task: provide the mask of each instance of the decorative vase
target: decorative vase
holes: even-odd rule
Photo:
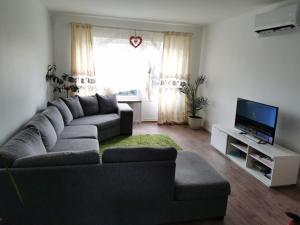
[[[196,130],[200,129],[202,126],[202,117],[193,117],[189,116],[188,119],[188,123],[190,128]]]

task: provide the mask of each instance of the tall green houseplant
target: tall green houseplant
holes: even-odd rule
[[[207,81],[207,77],[203,75],[201,76],[196,78],[196,79],[193,84],[190,81],[186,84],[179,88],[179,91],[184,94],[185,94],[187,100],[188,110],[189,114],[190,112],[190,117],[189,115],[188,120],[189,126],[193,129],[199,129],[201,126],[201,120],[202,118],[198,115],[199,111],[206,107],[208,104],[208,99],[202,96],[198,96],[198,91],[199,87]]]

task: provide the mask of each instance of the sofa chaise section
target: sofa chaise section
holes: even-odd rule
[[[120,118],[118,114],[113,113],[111,114],[95,115],[82,117],[74,120],[70,123],[70,126],[87,125],[94,125],[97,127],[98,133],[98,137],[99,141],[103,141],[104,140],[115,136],[120,135]]]
[[[131,108],[125,103],[120,103],[116,105],[118,106],[118,111],[115,113],[101,114],[81,117],[74,120],[70,122],[69,126],[88,125],[93,125],[97,126],[98,130],[98,136],[99,142],[115,136],[120,135],[131,135],[132,133],[133,112]]]
[[[79,96],[59,99],[48,103],[48,111],[51,106],[55,106],[61,114],[59,121],[60,121],[58,126],[55,121],[53,124],[58,134],[58,139],[75,138],[94,138],[94,133],[90,130],[87,132],[77,132],[75,128],[69,128],[75,126],[92,125],[97,127],[98,140],[101,141],[120,135],[132,135],[133,111],[127,103],[117,103],[116,97],[115,95],[109,96],[101,96],[97,94],[96,95],[83,97]],[[57,112],[53,113],[46,112],[46,115],[51,122],[53,119],[55,113],[56,121],[58,120]],[[61,127],[61,123],[64,123],[64,129],[62,132]],[[85,130],[90,128],[84,127]],[[53,109],[49,110],[53,112]],[[56,129],[57,126],[60,129]]]
[[[195,153],[187,151],[183,151],[178,153],[176,161],[175,184],[175,192],[174,201],[170,204],[172,217],[171,221],[181,222],[195,220],[201,220],[209,218],[218,218],[222,219],[226,213],[228,195],[230,194],[230,183],[220,175],[204,160]]]

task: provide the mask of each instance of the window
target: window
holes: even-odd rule
[[[161,63],[163,36],[161,33],[151,32],[140,32],[137,34],[143,37],[143,43],[137,48],[132,47],[129,42],[129,38],[135,32],[128,30],[101,28],[96,28],[93,30],[94,56],[94,61],[97,84],[97,89],[99,92],[110,93],[118,93],[119,96],[126,96],[129,98],[150,98],[157,93],[159,81],[159,74]]]

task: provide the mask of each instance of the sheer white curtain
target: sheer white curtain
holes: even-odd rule
[[[134,30],[116,29],[95,27],[93,30],[94,54],[94,62],[97,81],[97,91],[104,94],[118,93],[126,91],[137,90],[145,96],[151,95],[152,83],[152,76],[159,76],[162,50],[163,34],[155,32],[136,32],[137,35],[142,36],[143,40],[142,44],[138,48],[134,48],[129,42],[129,37],[135,34]]]
[[[187,33],[167,32],[164,36],[161,76],[160,82],[159,93],[158,120],[158,124],[171,123],[185,123],[187,120],[185,97],[184,95],[178,91],[178,88],[189,79],[190,71],[191,38],[191,34]]]
[[[92,38],[91,25],[85,24],[71,23],[71,72],[73,77],[77,79],[77,84],[81,87],[79,91],[79,95],[90,95],[96,93],[96,88],[95,73],[93,61],[93,45]]]

